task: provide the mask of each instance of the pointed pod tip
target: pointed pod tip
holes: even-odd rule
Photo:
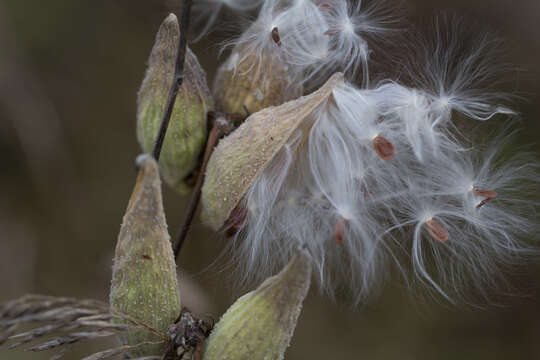
[[[152,156],[148,154],[142,154],[137,157],[135,161],[136,167],[139,173],[126,211],[126,214],[134,209],[134,204],[140,201],[144,192],[150,190],[159,203],[161,200],[161,182],[158,164]]]
[[[170,13],[166,18],[163,23],[163,24],[167,24],[174,23],[178,24],[178,20],[176,15],[174,13]]]
[[[344,83],[345,81],[345,77],[343,73],[341,72],[336,72],[331,76],[327,82],[329,84],[334,84],[334,86],[339,83]]]
[[[179,32],[179,22],[177,17],[174,13],[170,13],[163,21],[160,26],[160,32],[164,29],[178,29]]]
[[[299,282],[305,289],[307,293],[311,279],[312,265],[312,260],[311,256],[306,247],[301,245],[298,249],[296,254],[290,261],[287,265],[276,277],[285,276],[290,276]]]
[[[135,162],[137,168],[139,172],[139,176],[136,183],[142,182],[141,181],[154,183],[156,185],[160,186],[159,167],[155,159],[151,155],[147,154],[142,154],[137,157]]]
[[[151,54],[150,63],[161,61],[166,58],[168,62],[173,62],[173,58],[176,53],[180,34],[180,27],[176,15],[170,13],[163,21],[159,27]]]
[[[149,154],[148,154],[144,153],[146,154],[141,154],[136,157],[135,162],[136,168],[139,170],[143,168],[144,167],[148,166],[148,163],[151,163],[153,159],[154,160],[152,156]]]
[[[204,351],[204,359],[209,360],[242,359],[282,359],[285,351],[291,340],[296,326],[303,302],[308,292],[311,278],[311,257],[307,250],[300,246],[297,253],[280,273],[267,279],[255,290],[243,296],[234,303],[223,316],[214,329],[206,343]]]

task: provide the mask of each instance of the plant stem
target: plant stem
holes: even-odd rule
[[[187,38],[189,27],[192,0],[184,0],[181,10],[180,29],[180,36],[178,48],[174,75],[163,115],[161,120],[159,132],[155,142],[152,154],[158,163],[168,127],[172,112],[180,86],[182,85],[184,77],[184,66],[187,49]]]
[[[218,114],[212,122],[212,127],[208,137],[202,163],[190,201],[186,215],[175,244],[174,249],[175,258],[177,258],[187,235],[196,212],[201,195],[201,190],[209,159],[216,145],[220,138],[230,133],[233,129],[233,123],[223,114]]]

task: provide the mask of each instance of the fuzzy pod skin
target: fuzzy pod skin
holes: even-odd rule
[[[110,292],[110,303],[112,307],[129,315],[166,335],[168,328],[177,318],[181,310],[181,304],[174,257],[172,250],[162,203],[161,184],[157,162],[149,155],[143,155],[136,160],[140,169],[139,175],[123,220],[115,252],[112,281]],[[143,342],[159,342],[163,340],[145,330],[126,334],[121,340],[124,344],[133,345]],[[160,355],[165,347],[166,342],[137,347],[132,355],[139,356]]]
[[[204,223],[217,231],[221,230],[226,221],[244,196],[251,185],[274,157],[287,142],[292,134],[315,109],[330,97],[334,88],[344,82],[343,74],[337,72],[318,90],[311,94],[275,107],[266,108],[252,115],[237,129],[230,135],[220,141],[210,159],[206,172],[205,180],[202,190],[201,202],[203,207],[201,217]]]
[[[241,45],[237,45],[225,63],[220,66],[216,78],[214,90],[217,106],[221,111],[228,113],[238,113],[246,116],[261,110],[267,107],[280,105],[287,101],[297,98],[302,95],[302,85],[295,85],[296,81],[291,77],[288,65],[276,57],[264,52],[262,54],[250,53]]]
[[[160,161],[160,167],[163,178],[167,183],[181,194],[186,194],[191,188],[183,181],[195,168],[206,140],[207,132],[207,112],[213,109],[213,100],[206,81],[206,75],[192,51],[187,47],[184,71],[184,79],[182,85],[179,89],[162,150]],[[174,75],[180,32],[178,21],[174,14],[170,14],[163,22],[158,32],[148,63],[146,74],[138,94],[137,125],[137,138],[144,152],[148,153],[152,151],[156,137],[160,128],[161,120]]]
[[[303,302],[309,289],[312,269],[311,264],[311,258],[308,252],[302,249],[278,275],[266,279],[258,289],[239,298],[225,313],[215,327],[206,343],[203,358],[207,360],[223,360],[227,359],[244,360],[266,359],[271,360],[278,360],[283,359],[284,353],[289,344],[294,332]]]

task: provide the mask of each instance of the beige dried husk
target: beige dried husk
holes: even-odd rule
[[[284,353],[290,342],[300,314],[302,304],[309,289],[311,277],[311,258],[306,250],[299,250],[299,252],[279,274],[264,281],[258,289],[243,296],[230,307],[217,324],[205,344],[204,360],[224,360],[228,359],[243,360],[268,359],[283,359]]]
[[[344,82],[343,74],[337,72],[319,89],[311,94],[275,107],[266,108],[252,115],[237,129],[230,135],[220,141],[209,162],[203,187],[201,200],[203,208],[201,215],[203,222],[217,231],[221,230],[226,221],[242,199],[249,188],[270,162],[289,140],[294,131],[302,125],[304,120],[326,100],[331,96],[332,92],[336,87]]]
[[[227,61],[221,65],[216,76],[214,91],[217,108],[222,111],[231,114],[235,113],[242,114],[246,116],[268,107],[280,105],[287,101],[297,98],[302,95],[303,86],[291,74],[289,67],[275,55],[267,53],[257,54],[244,45],[239,43],[233,50]]]

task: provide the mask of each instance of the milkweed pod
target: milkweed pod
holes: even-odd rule
[[[302,84],[295,79],[287,64],[269,50],[259,53],[253,51],[242,43],[235,47],[227,60],[220,66],[216,78],[214,90],[217,106],[222,111],[228,113],[236,113],[247,115],[261,110],[267,107],[280,105],[287,101],[297,98],[302,95]]]
[[[170,324],[174,323],[180,312],[181,305],[174,258],[162,203],[161,184],[157,163],[149,154],[138,157],[139,175],[124,217],[115,251],[112,280],[110,292],[110,303],[112,307],[165,334]],[[153,344],[136,347],[133,356],[159,355],[166,345],[160,338],[150,332],[138,330],[129,332],[120,339],[127,345],[133,345],[145,342],[153,342]]]
[[[311,258],[307,250],[299,250],[286,267],[277,275],[266,279],[258,289],[239,298],[225,313],[215,327],[206,343],[203,359],[208,360],[218,360],[233,359],[237,360],[270,359],[283,359],[283,355],[291,340],[301,309],[302,304],[309,289],[311,277]]]
[[[286,144],[291,136],[318,107],[330,98],[333,90],[339,85],[344,83],[343,75],[337,72],[318,90],[311,94],[275,107],[266,108],[252,115],[238,128],[230,135],[220,141],[209,161],[204,184],[202,190],[202,221],[217,231],[220,230],[244,196],[251,185],[263,171],[273,158]]]
[[[213,109],[213,100],[206,81],[206,75],[195,56],[188,47],[184,67],[184,80],[178,92],[160,157],[160,167],[163,178],[172,187],[182,194],[188,193],[190,187],[183,181],[195,168],[206,140],[207,132],[207,122],[206,115],[208,111]],[[174,75],[180,32],[178,21],[174,14],[170,14],[163,22],[158,32],[148,63],[146,74],[138,94],[137,125],[137,138],[144,152],[151,152],[160,127],[162,117]]]

